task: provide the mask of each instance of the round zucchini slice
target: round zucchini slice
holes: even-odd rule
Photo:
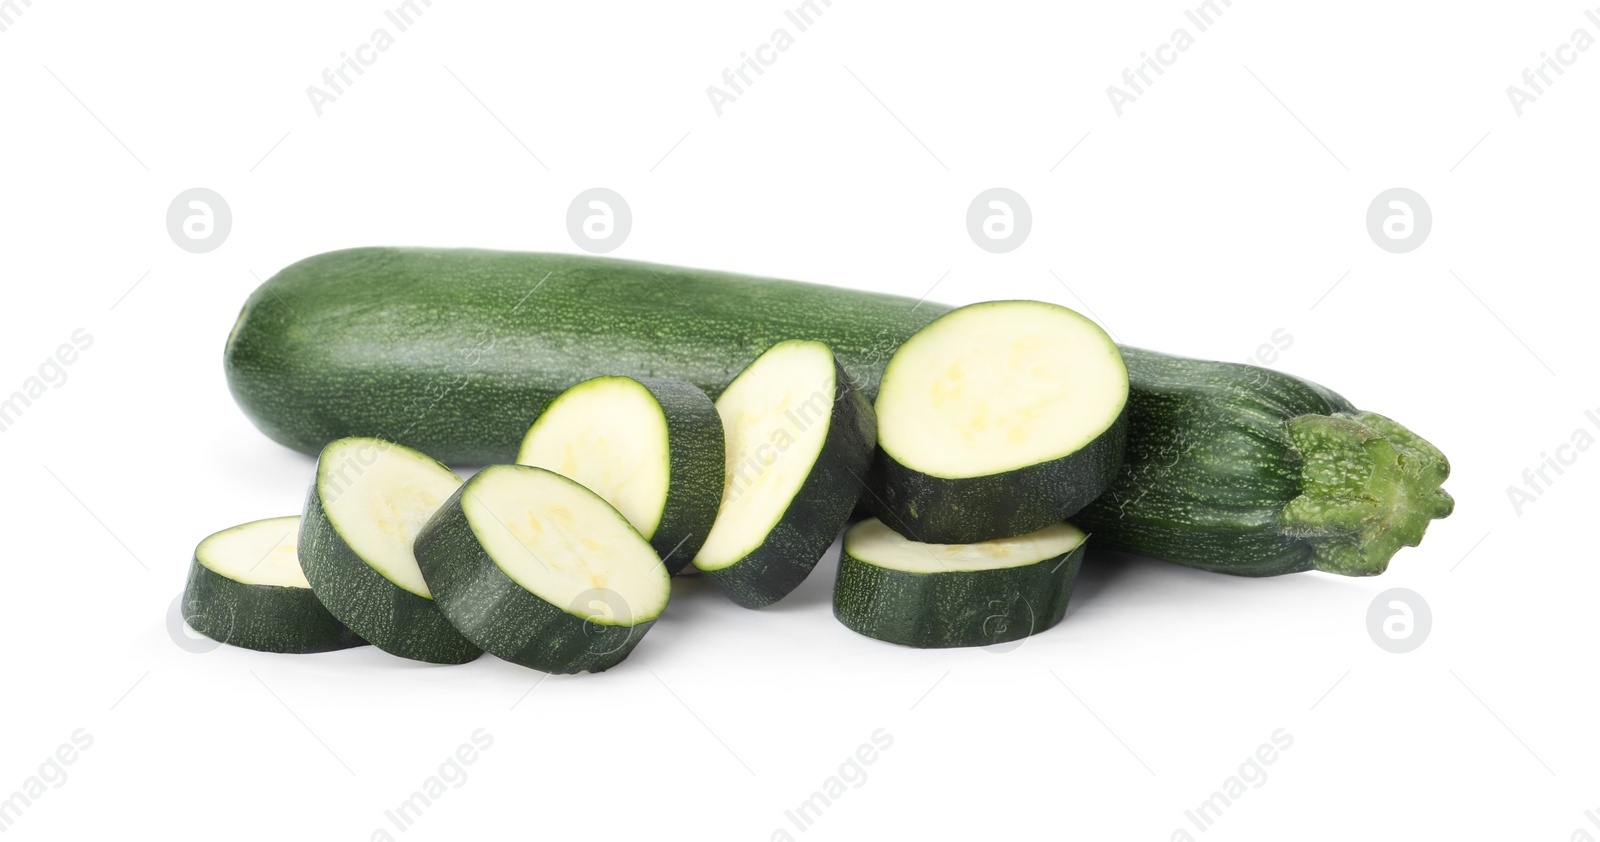
[[[694,384],[671,380],[609,376],[584,381],[563,392],[542,410],[524,439],[516,462],[552,470],[579,482],[614,506],[651,543],[671,574],[684,569],[698,552],[715,521],[721,498],[724,451],[723,425],[710,398]]]
[[[220,531],[204,539],[195,550],[182,603],[184,619],[196,631],[222,643],[273,653],[310,653],[330,651],[365,645],[362,640],[342,624],[318,601],[302,571],[296,550],[300,516],[289,516],[251,522]]]
[[[1035,301],[998,301],[968,306],[949,312],[918,332],[894,354],[883,377],[876,403],[879,448],[874,465],[874,494],[867,501],[875,514],[893,529],[916,541],[958,544],[1024,535],[1066,519],[1100,495],[1115,479],[1123,458],[1129,388],[1127,372],[1116,344],[1098,325],[1066,307]]]
[[[413,539],[438,508],[461,485],[461,479],[448,468],[420,452],[382,439],[357,437],[337,440],[322,450],[302,518],[299,547],[304,573],[319,600],[343,623],[382,650],[401,657],[433,663],[458,664],[476,659],[482,651],[451,626],[436,604],[413,554]]]
[[[725,483],[718,518],[693,564],[732,599],[744,607],[757,608],[774,603],[795,589],[808,575],[842,529],[862,491],[872,454],[875,426],[871,405],[855,388],[827,345],[810,341],[788,341],[773,346],[742,371],[716,401],[726,437]]]
[[[925,544],[909,540],[874,518],[860,522],[846,531],[834,597],[834,614],[845,626],[867,637],[912,647],[933,648],[984,646],[1018,640],[1051,628],[1064,617],[1084,553],[1086,534],[1070,524],[1060,522],[1020,537],[965,544]]]
[[[416,550],[421,569],[444,615],[477,645],[503,659],[550,673],[601,672],[625,659],[665,608],[670,590],[669,575],[654,550],[622,514],[595,493],[561,474],[531,466],[502,465],[485,468],[454,493],[417,537]]]

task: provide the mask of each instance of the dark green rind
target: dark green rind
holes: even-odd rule
[[[394,584],[367,563],[346,543],[331,523],[322,504],[315,476],[307,496],[299,536],[298,551],[303,571],[317,597],[335,617],[366,640],[389,654],[424,662],[450,665],[471,662],[481,655],[481,650],[452,626],[433,600],[418,596]]]
[[[843,625],[867,637],[916,648],[942,648],[984,646],[1015,641],[1049,629],[1063,619],[1081,565],[1085,543],[1067,553],[1029,565],[995,570],[921,573],[883,568],[842,552],[834,598],[834,615]]]
[[[424,577],[443,614],[476,645],[509,662],[550,673],[601,672],[624,660],[655,622],[654,617],[630,626],[604,625],[581,618],[532,594],[510,579],[486,552],[468,522],[460,501],[473,485],[471,479],[448,499],[418,534],[414,548]],[[612,591],[595,593],[596,601],[620,598]],[[543,470],[526,466],[513,466],[524,470]]]
[[[1391,508],[1369,507],[1361,515],[1376,523],[1336,525],[1332,514],[1320,514],[1319,500],[1332,498],[1313,489],[1304,476],[1302,452],[1291,438],[1291,419],[1305,418],[1302,437],[1311,444],[1312,462],[1331,468],[1325,455],[1336,447],[1351,452],[1345,441],[1384,439],[1369,427],[1360,435],[1351,428],[1372,415],[1357,412],[1345,398],[1310,381],[1255,366],[1187,359],[1124,347],[1131,388],[1130,423],[1124,467],[1107,493],[1073,517],[1074,524],[1094,535],[1097,545],[1218,572],[1247,576],[1266,576],[1321,569],[1358,576],[1380,573],[1401,543],[1419,541],[1428,519],[1449,514],[1449,496],[1437,487],[1448,473],[1448,463],[1429,444],[1390,422],[1388,439],[1411,456],[1404,478],[1386,479],[1382,490]],[[1373,474],[1373,465],[1345,458],[1340,469],[1364,478]],[[1395,512],[1403,514],[1403,538],[1388,534]],[[1313,496],[1292,509],[1287,507],[1310,490]],[[1375,442],[1365,446],[1375,453],[1383,448]],[[1358,490],[1345,489],[1345,496],[1361,496]]]
[[[450,464],[486,464],[513,461],[532,413],[577,381],[607,374],[660,377],[692,382],[714,398],[758,355],[782,340],[807,339],[825,342],[870,399],[892,350],[946,309],[895,296],[848,291],[811,284],[586,256],[463,250],[368,248],[325,253],[299,262],[271,277],[247,300],[226,345],[225,369],[232,394],[245,413],[269,438],[302,452],[317,453],[330,441],[359,434],[405,443]]]
[[[1025,535],[1069,518],[1113,485],[1123,463],[1128,413],[1126,405],[1115,421],[1084,447],[1064,457],[1013,471],[968,478],[944,478],[929,475],[903,465],[879,447],[875,452],[870,494],[862,498],[868,509],[892,529],[910,539],[924,543],[965,544]]]
[[[339,650],[365,645],[364,641],[337,620],[319,601],[310,588],[242,583],[224,576],[206,567],[196,558],[192,562],[182,602],[184,619],[195,630],[218,642],[270,653],[307,654]]]
[[[876,440],[876,421],[871,402],[851,384],[847,372],[835,358],[836,380],[828,432],[812,470],[780,519],[761,544],[740,560],[718,570],[701,571],[737,604],[747,608],[761,608],[781,600],[803,582],[840,533],[864,488]]]
[[[668,490],[660,521],[650,541],[671,574],[681,573],[699,551],[716,518],[720,505],[725,472],[726,450],[723,426],[714,404],[702,389],[687,382],[646,377],[632,378],[648,389],[662,407],[668,430],[669,468]]]

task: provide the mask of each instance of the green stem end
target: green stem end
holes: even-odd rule
[[[1371,412],[1342,412],[1329,415],[1305,415],[1285,422],[1292,445],[1301,458],[1302,492],[1278,514],[1283,533],[1303,541],[1312,548],[1311,564],[1317,570],[1351,576],[1380,575],[1401,546],[1418,546],[1431,519],[1447,517],[1454,508],[1453,498],[1440,487],[1449,474],[1449,462],[1437,448],[1398,423]]]

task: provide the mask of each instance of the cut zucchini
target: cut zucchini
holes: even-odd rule
[[[1092,501],[1112,483],[1123,461],[1129,377],[1116,344],[1098,325],[1067,308],[1037,301],[1002,301],[967,306],[944,315],[913,336],[894,354],[884,374],[876,403],[879,449],[869,507],[889,526],[917,542],[960,544],[1024,535],[1061,521]]]
[[[614,506],[651,543],[671,574],[679,572],[698,552],[714,522],[720,504],[725,451],[722,424],[711,399],[695,385],[671,380],[609,376],[584,381],[562,393],[541,411],[523,442],[516,462],[555,471],[580,483]]]
[[[773,346],[736,377],[716,402],[726,437],[726,461],[723,497],[717,520],[693,564],[738,604],[752,609],[768,605],[787,595],[805,579],[842,529],[861,492],[873,449],[875,426],[872,407],[855,388],[827,345],[810,341],[787,341]]]
[[[204,539],[195,550],[183,599],[183,617],[194,630],[222,643],[273,653],[309,653],[330,651],[365,645],[363,641],[342,624],[318,601],[304,575],[295,550],[300,519],[297,515],[250,522],[221,531]]]
[[[1021,537],[966,544],[924,544],[909,540],[874,518],[858,523],[846,532],[834,597],[834,614],[845,626],[868,637],[912,647],[931,648],[983,646],[1018,640],[1051,628],[1063,618],[1081,565],[1086,535],[1071,524],[1057,523]]]
[[[381,439],[357,437],[337,440],[322,450],[302,518],[299,548],[305,575],[319,600],[339,619],[367,641],[394,655],[430,663],[457,664],[475,660],[482,651],[452,627],[438,608],[419,569],[412,547],[414,538],[433,513],[461,484],[461,479],[448,468],[415,450]]]
[[[616,508],[577,482],[546,469],[519,465],[486,467],[453,494],[422,530],[415,543],[418,562],[443,614],[475,644],[507,661],[551,673],[599,672],[617,664],[629,654],[664,609],[670,592],[669,575],[651,546]]]

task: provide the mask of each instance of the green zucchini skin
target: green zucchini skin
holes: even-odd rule
[[[842,552],[835,589],[834,614],[843,625],[865,636],[918,649],[986,646],[1019,640],[1051,628],[1064,618],[1086,548],[1085,542],[1062,555],[1021,567],[976,571],[921,573],[883,568]]]
[[[1124,457],[1128,414],[1126,406],[1115,422],[1086,446],[1065,457],[1002,473],[955,479],[935,477],[902,465],[880,447],[875,450],[872,478],[867,485],[874,491],[862,499],[869,510],[885,524],[919,542],[948,544],[969,543],[1026,534],[1069,518],[1107,489],[1118,475]],[[1052,489],[1050,494],[1017,494],[1017,488]]]
[[[692,382],[714,399],[742,369],[773,344],[794,338],[825,342],[870,400],[891,350],[946,309],[898,297],[842,290],[810,284],[585,256],[464,250],[364,248],[322,254],[297,262],[266,281],[245,303],[225,348],[225,370],[231,392],[246,415],[271,439],[311,455],[333,440],[354,435],[374,436],[410,446],[452,465],[513,462],[533,413],[575,382],[606,374],[661,377]]]
[[[370,247],[307,258],[275,275],[250,296],[229,338],[224,363],[231,391],[247,416],[274,440],[309,454],[341,436],[370,435],[411,444],[448,462],[480,464],[514,459],[531,412],[579,380],[604,373],[664,377],[692,382],[715,398],[747,364],[774,343],[796,338],[824,341],[867,398],[873,398],[889,357],[900,344],[950,308],[930,302],[815,285],[580,256]],[[1342,397],[1304,380],[1245,365],[1204,362],[1122,347],[1131,380],[1126,453],[1117,484],[1072,519],[1095,534],[1095,544],[1221,572],[1259,576],[1317,568],[1315,540],[1352,547],[1344,560],[1324,556],[1324,569],[1361,576],[1381,572],[1397,547],[1420,539],[1428,519],[1449,514],[1449,497],[1440,488],[1449,464],[1430,444],[1387,419],[1366,424]],[[1404,528],[1371,535],[1386,520],[1381,509],[1360,515],[1361,528],[1338,530],[1311,517],[1281,524],[1277,516],[1301,495],[1301,453],[1288,449],[1285,425],[1293,417],[1334,419],[1300,423],[1308,442],[1317,430],[1341,433],[1338,449],[1383,464],[1393,509],[1405,510]]]
[[[196,557],[191,564],[183,599],[184,620],[195,630],[220,643],[271,653],[306,654],[340,650],[365,645],[364,641],[334,617],[309,588],[243,583],[224,576],[206,567]]]
[[[602,672],[625,659],[656,621],[655,617],[630,626],[604,625],[583,619],[541,599],[511,580],[486,552],[473,531],[460,501],[473,484],[469,479],[440,508],[417,535],[415,546],[417,561],[442,614],[474,644],[504,660],[548,673],[565,674]]]
[[[669,482],[662,518],[650,540],[671,575],[681,572],[699,551],[716,518],[720,505],[726,455],[722,422],[710,397],[701,388],[686,382],[647,377],[635,378],[660,402],[667,423],[669,447]]]
[[[453,627],[434,601],[401,589],[364,561],[342,538],[329,520],[313,480],[302,517],[299,546],[302,568],[317,597],[333,615],[379,649],[400,657],[431,663],[450,665],[472,662],[482,654],[480,649]]]
[[[1124,347],[1131,388],[1128,441],[1123,468],[1109,490],[1072,519],[1094,537],[1096,545],[1203,569],[1245,576],[1269,576],[1317,569],[1348,575],[1377,575],[1401,546],[1416,546],[1430,519],[1448,516],[1454,504],[1439,486],[1450,472],[1447,459],[1427,442],[1382,416],[1360,412],[1339,394],[1298,377],[1245,364],[1194,360]]]
[[[852,384],[847,372],[835,357],[835,387],[828,432],[814,466],[782,517],[758,547],[730,566],[701,572],[738,605],[754,609],[773,604],[797,588],[815,567],[845,525],[864,490],[876,444],[876,422],[873,406]]]

